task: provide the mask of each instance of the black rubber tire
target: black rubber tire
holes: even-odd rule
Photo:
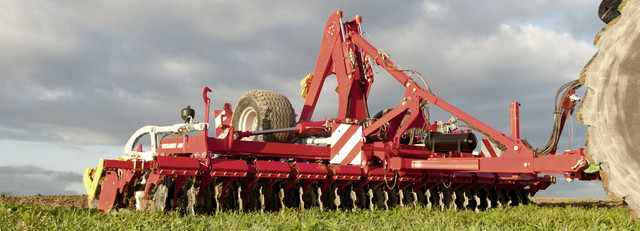
[[[237,131],[255,131],[294,127],[296,124],[295,112],[289,100],[284,96],[276,92],[261,90],[253,90],[244,94],[237,103],[234,110],[232,120],[232,124]],[[289,142],[294,134],[291,132],[283,132],[247,137],[242,140],[272,142],[279,142],[284,143]],[[240,123],[248,120],[243,119],[243,112],[245,117],[249,113],[255,113],[255,126],[248,129],[249,125]]]
[[[621,4],[622,0],[602,0],[599,6],[598,13],[599,18],[605,23],[607,24],[610,22],[614,19],[621,15],[620,11],[618,9],[619,5]]]
[[[640,19],[640,1],[623,1],[616,9],[622,13],[599,31],[594,40],[594,45],[598,48],[598,52],[591,58],[582,70],[580,81],[587,88],[577,112],[580,123],[588,125],[585,140],[585,154],[590,164],[600,163],[600,175],[604,191],[611,197],[615,199],[623,199],[635,213],[636,218],[640,212],[640,149],[636,142],[640,139],[640,108],[638,104],[640,100],[640,94],[637,90],[640,85],[640,72],[637,65],[640,61],[640,34],[637,29],[637,23]]]

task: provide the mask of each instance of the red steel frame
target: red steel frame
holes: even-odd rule
[[[343,165],[327,163],[331,155],[331,147],[300,144],[244,141],[237,138],[243,131],[235,131],[231,123],[232,112],[229,104],[225,104],[224,110],[215,112],[222,117],[217,134],[226,129],[227,135],[219,138],[209,137],[207,127],[198,135],[162,139],[162,144],[183,143],[171,149],[156,148],[157,159],[152,161],[122,160],[104,160],[103,165],[106,173],[100,193],[99,209],[106,211],[112,210],[118,193],[124,193],[131,181],[145,172],[150,172],[145,189],[145,198],[151,186],[160,183],[166,176],[175,176],[177,185],[184,183],[185,177],[195,176],[201,178],[201,189],[215,179],[224,179],[226,188],[238,178],[248,178],[254,183],[259,179],[271,179],[275,182],[286,182],[287,190],[297,183],[306,188],[318,182],[323,191],[336,182],[339,189],[351,183],[358,190],[367,184],[381,185],[394,180],[401,189],[413,185],[414,189],[423,187],[432,188],[447,182],[468,188],[490,186],[496,190],[528,187],[529,192],[533,194],[555,182],[555,177],[540,174],[562,174],[569,178],[587,179],[600,179],[598,175],[588,175],[582,172],[587,163],[582,149],[565,152],[561,155],[538,156],[519,138],[519,103],[511,102],[511,136],[506,135],[471,116],[420,86],[361,36],[360,24],[363,20],[359,15],[343,24],[341,11],[336,11],[329,19],[325,27],[321,47],[307,96],[298,123],[299,133],[305,133],[310,127],[344,121],[363,121],[370,117],[367,107],[367,100],[373,80],[371,60],[389,72],[406,90],[400,104],[364,129],[364,137],[374,134],[384,125],[388,124],[387,134],[389,141],[366,142],[361,146],[366,162],[362,165]],[[469,153],[438,153],[427,150],[423,147],[401,144],[399,139],[410,127],[420,127],[433,131],[434,127],[426,118],[420,107],[424,101],[439,107],[473,127],[507,148],[500,157],[490,158],[474,156]],[[311,118],[325,78],[334,74],[338,81],[339,102],[337,120],[312,122]],[[288,162],[257,160],[252,162],[230,158],[213,158],[213,153],[238,157],[247,156],[286,158],[295,160]],[[563,103],[563,119],[573,111],[574,104],[566,94]],[[207,95],[212,90],[204,88],[203,99],[206,105],[205,123],[209,122],[210,100]],[[383,161],[384,166],[369,166],[371,160]],[[403,125],[398,126],[408,110],[412,112]]]

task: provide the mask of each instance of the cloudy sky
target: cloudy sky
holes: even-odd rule
[[[133,132],[144,125],[168,125],[180,122],[179,111],[188,104],[197,110],[196,119],[201,120],[203,109],[201,93],[205,86],[212,88],[213,108],[220,108],[225,101],[234,104],[244,92],[255,88],[276,91],[288,96],[298,113],[303,103],[298,83],[301,78],[313,71],[324,25],[330,14],[341,8],[347,20],[358,14],[364,18],[362,27],[371,43],[389,53],[397,65],[419,71],[425,76],[434,93],[499,130],[509,133],[509,101],[521,102],[521,134],[535,147],[543,147],[550,132],[554,94],[559,86],[578,77],[582,67],[596,51],[592,43],[595,34],[604,24],[596,18],[598,0],[534,1],[231,1],[220,0],[200,1],[22,1],[0,0],[0,143],[2,147],[0,165],[0,192],[17,195],[85,193],[80,177],[86,167],[95,167],[99,158],[119,158],[122,154],[123,146]],[[377,75],[370,100],[371,112],[398,105],[404,90],[386,74]],[[606,198],[598,182],[556,184],[538,196],[587,197]],[[329,79],[313,119],[332,117],[336,111],[335,79]],[[574,121],[573,143],[565,135],[560,150],[583,147],[585,128]],[[451,116],[432,108],[432,119],[445,120]]]

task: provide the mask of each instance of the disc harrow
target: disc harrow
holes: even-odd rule
[[[266,212],[280,211],[289,208],[302,210],[316,208],[333,210],[337,209],[350,211],[361,210],[392,209],[398,207],[422,207],[438,210],[453,209],[473,211],[477,212],[504,206],[515,206],[528,203],[528,199],[536,185],[553,183],[553,177],[539,178],[535,181],[516,179],[505,179],[497,174],[492,180],[484,179],[484,183],[480,183],[475,176],[463,176],[467,179],[459,179],[457,175],[452,175],[448,183],[440,178],[431,178],[426,171],[415,178],[407,178],[387,179],[397,183],[390,185],[377,176],[373,176],[367,172],[376,168],[360,169],[360,175],[341,175],[331,172],[331,165],[316,164],[327,168],[326,172],[311,176],[291,175],[295,171],[296,162],[278,162],[287,164],[290,172],[275,173],[271,171],[261,176],[262,171],[247,172],[247,177],[237,177],[239,172],[227,172],[219,170],[221,174],[226,176],[212,178],[200,176],[168,175],[159,176],[149,187],[146,199],[144,195],[145,185],[153,175],[151,170],[146,170],[131,181],[123,193],[117,193],[112,207],[97,207],[104,210],[121,208],[146,211],[164,211],[175,210],[190,214],[202,213],[207,214],[214,214],[224,211]],[[256,168],[255,160],[245,165],[250,168]],[[527,179],[526,175],[517,177]],[[425,179],[431,183],[424,183]]]
[[[457,209],[477,212],[493,208],[529,204],[529,197],[555,183],[555,174],[564,175],[566,179],[599,180],[598,172],[588,174],[582,171],[589,165],[581,148],[556,154],[554,144],[547,149],[551,151],[540,156],[519,134],[519,103],[511,102],[511,135],[506,135],[469,115],[433,94],[422,77],[414,71],[401,69],[392,62],[387,54],[375,48],[361,36],[361,17],[357,16],[346,22],[342,22],[342,11],[336,11],[329,19],[326,25],[315,71],[303,80],[305,103],[298,119],[288,99],[279,93],[261,90],[250,91],[241,98],[234,109],[227,102],[221,110],[214,110],[215,123],[209,123],[210,89],[205,87],[202,94],[205,105],[204,122],[195,122],[195,111],[188,106],[180,112],[184,123],[167,126],[145,126],[134,133],[125,146],[123,158],[112,160],[101,159],[97,168],[86,169],[84,179],[91,207],[106,211],[122,208],[152,211],[176,210],[186,214],[209,213],[214,214],[226,211],[267,212],[281,211],[287,208],[354,211],[411,207],[423,207],[435,210]],[[375,64],[384,69],[406,89],[397,106],[370,116],[367,100],[374,77],[372,68]],[[313,121],[312,116],[324,81],[330,75],[338,79],[338,114],[335,118]],[[563,119],[572,113],[576,102],[573,91],[567,91],[561,99]],[[446,121],[429,121],[429,106],[437,106],[454,116]],[[145,135],[149,137],[151,150],[143,150],[140,142]],[[417,84],[408,73],[414,73],[423,80],[424,86]],[[473,131],[485,137],[479,141]],[[215,128],[215,136],[210,136],[210,128]],[[458,126],[458,120],[467,124]]]

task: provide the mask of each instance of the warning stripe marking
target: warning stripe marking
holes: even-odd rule
[[[214,123],[216,127],[216,135],[218,138],[222,138],[223,137],[222,122],[222,116],[226,114],[224,110],[214,110],[215,120],[214,118]]]
[[[362,160],[362,144],[361,140],[363,134],[361,126],[353,125],[347,125],[341,124],[332,132],[331,141],[331,156],[330,163],[339,164],[345,164],[360,165]]]
[[[214,114],[215,112],[216,116],[215,114],[215,123],[216,127],[221,127],[222,125],[222,116],[226,114],[224,110],[215,110]]]
[[[487,158],[494,157],[500,157],[503,151],[502,151],[496,147],[494,143],[486,139],[482,139],[481,146],[481,152],[484,157],[489,157]]]

